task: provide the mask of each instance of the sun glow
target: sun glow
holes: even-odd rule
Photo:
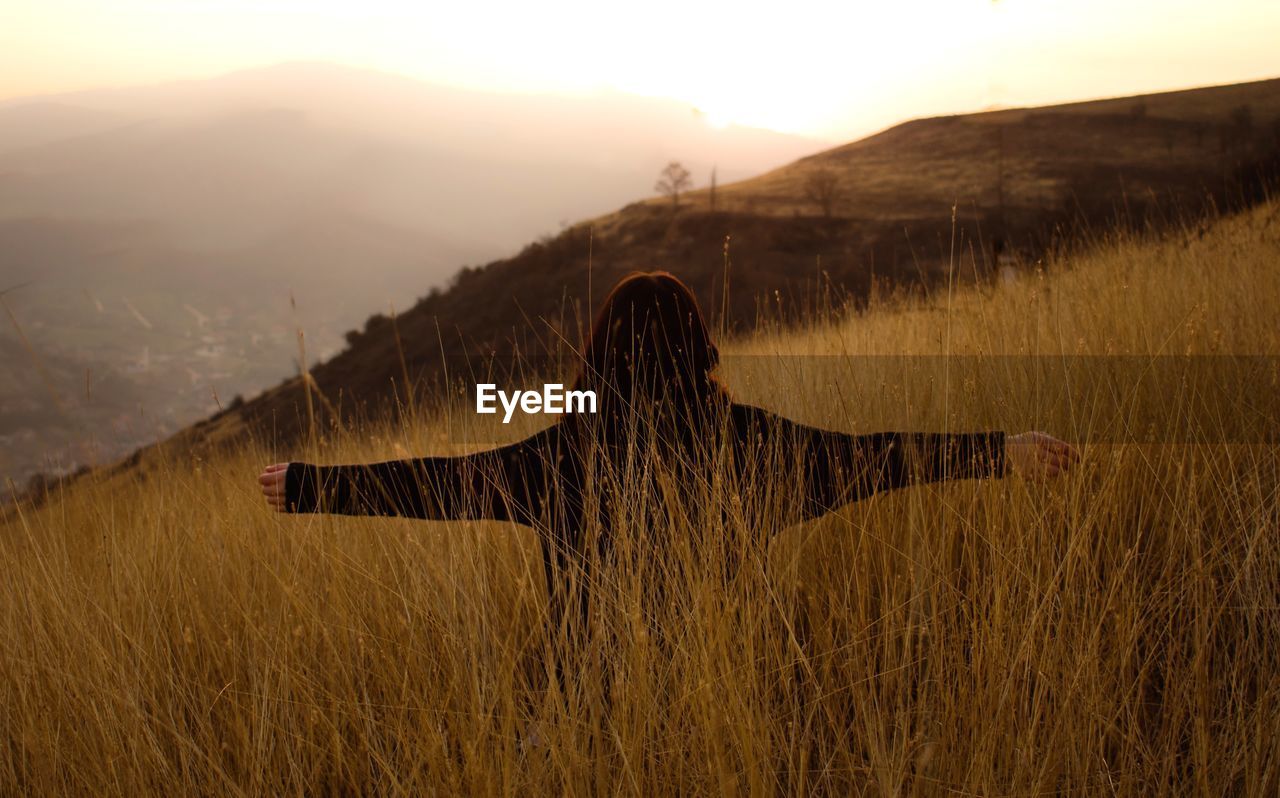
[[[705,110],[701,112],[708,126],[718,130],[723,130],[736,122],[726,113],[719,110]]]
[[[794,0],[785,12],[724,0],[653,0],[643,6],[564,0],[537,3],[428,3],[406,0],[9,0],[0,30],[0,99],[51,91],[197,77],[292,60],[327,61],[394,72],[453,86],[494,91],[581,94],[610,89],[648,96],[673,98],[705,110],[709,126],[747,125],[835,138],[850,137],[913,116],[964,111],[995,105],[1046,103],[1253,79],[1280,74],[1280,7],[1271,0],[1222,0],[1209,15],[1197,0],[938,0],[866,1]]]

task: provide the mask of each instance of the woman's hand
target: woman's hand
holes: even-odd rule
[[[285,482],[288,463],[269,464],[260,475],[258,480],[262,487],[262,491],[269,505],[278,512],[286,512]]]
[[[1045,433],[1033,431],[1005,437],[1005,460],[1009,472],[1015,472],[1031,481],[1041,481],[1054,477],[1067,470],[1079,459],[1079,452],[1076,448]]]

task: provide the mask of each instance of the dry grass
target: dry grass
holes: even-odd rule
[[[878,496],[793,529],[744,529],[742,507],[773,499],[705,484],[656,506],[628,506],[634,525],[659,516],[676,540],[670,557],[618,569],[597,590],[601,631],[561,691],[545,691],[544,591],[534,532],[512,525],[272,515],[261,502],[254,477],[275,454],[254,448],[214,462],[176,461],[142,481],[89,481],[0,529],[3,791],[64,794],[637,793],[1275,794],[1280,782],[1280,467],[1272,445],[1193,443],[1087,445],[1084,466],[1049,487],[1012,480],[925,486]],[[1280,305],[1280,207],[1274,205],[1163,242],[1119,241],[1011,284],[919,300],[885,299],[864,315],[821,323],[802,333],[763,333],[727,346],[753,367],[724,377],[738,396],[801,419],[856,431],[902,398],[851,373],[837,389],[811,390],[759,370],[787,353],[866,354],[1280,353],[1274,310]],[[333,440],[308,458],[338,463],[450,450],[439,415]],[[738,547],[750,567],[728,586],[711,575],[727,544]],[[655,568],[674,581],[670,600],[654,608],[645,588]]]

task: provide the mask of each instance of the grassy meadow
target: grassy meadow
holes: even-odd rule
[[[602,633],[560,689],[547,689],[546,594],[535,532],[515,525],[272,514],[255,483],[262,466],[275,461],[351,462],[460,451],[436,402],[414,415],[331,437],[305,451],[275,452],[263,444],[209,460],[174,452],[147,468],[82,480],[41,507],[21,506],[0,529],[0,791],[10,794],[489,794],[1274,795],[1280,788],[1280,466],[1275,445],[1218,436],[1128,444],[1114,434],[1084,439],[1081,466],[1050,485],[1008,479],[932,484],[878,495],[792,528],[736,529],[737,506],[768,498],[709,484],[627,512],[668,526],[673,555],[606,575],[596,588]],[[866,310],[823,317],[804,330],[766,328],[725,343],[724,381],[736,397],[806,422],[857,432],[896,417],[900,428],[918,428],[951,402],[998,426],[1035,415],[1016,398],[1037,388],[1011,369],[1000,392],[976,385],[907,396],[850,368],[835,386],[791,378],[793,355],[963,355],[975,358],[1094,355],[1280,355],[1280,204],[1269,203],[1241,215],[1155,238],[1119,237],[1023,270],[1017,279],[875,298]],[[750,566],[729,583],[711,578],[719,540],[740,546]],[[646,606],[645,584],[655,569],[677,584],[680,601]],[[1195,393],[1142,398],[1178,411]]]

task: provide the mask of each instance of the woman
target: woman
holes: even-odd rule
[[[884,432],[852,435],[801,425],[762,409],[733,402],[713,375],[719,355],[691,290],[669,272],[635,273],[622,280],[605,300],[584,347],[582,370],[574,389],[596,392],[597,414],[569,416],[519,443],[460,457],[428,457],[360,465],[321,466],[298,462],[269,465],[258,479],[269,504],[278,511],[401,516],[428,519],[494,519],[521,523],[539,529],[554,622],[567,620],[563,608],[576,599],[585,613],[593,549],[598,556],[609,557],[617,531],[636,531],[636,508],[658,493],[704,496],[710,473],[729,473],[734,484],[774,496],[767,504],[770,525],[794,523],[877,492],[930,481],[1004,476],[1009,470],[1035,480],[1055,476],[1079,457],[1073,447],[1046,434]]]

